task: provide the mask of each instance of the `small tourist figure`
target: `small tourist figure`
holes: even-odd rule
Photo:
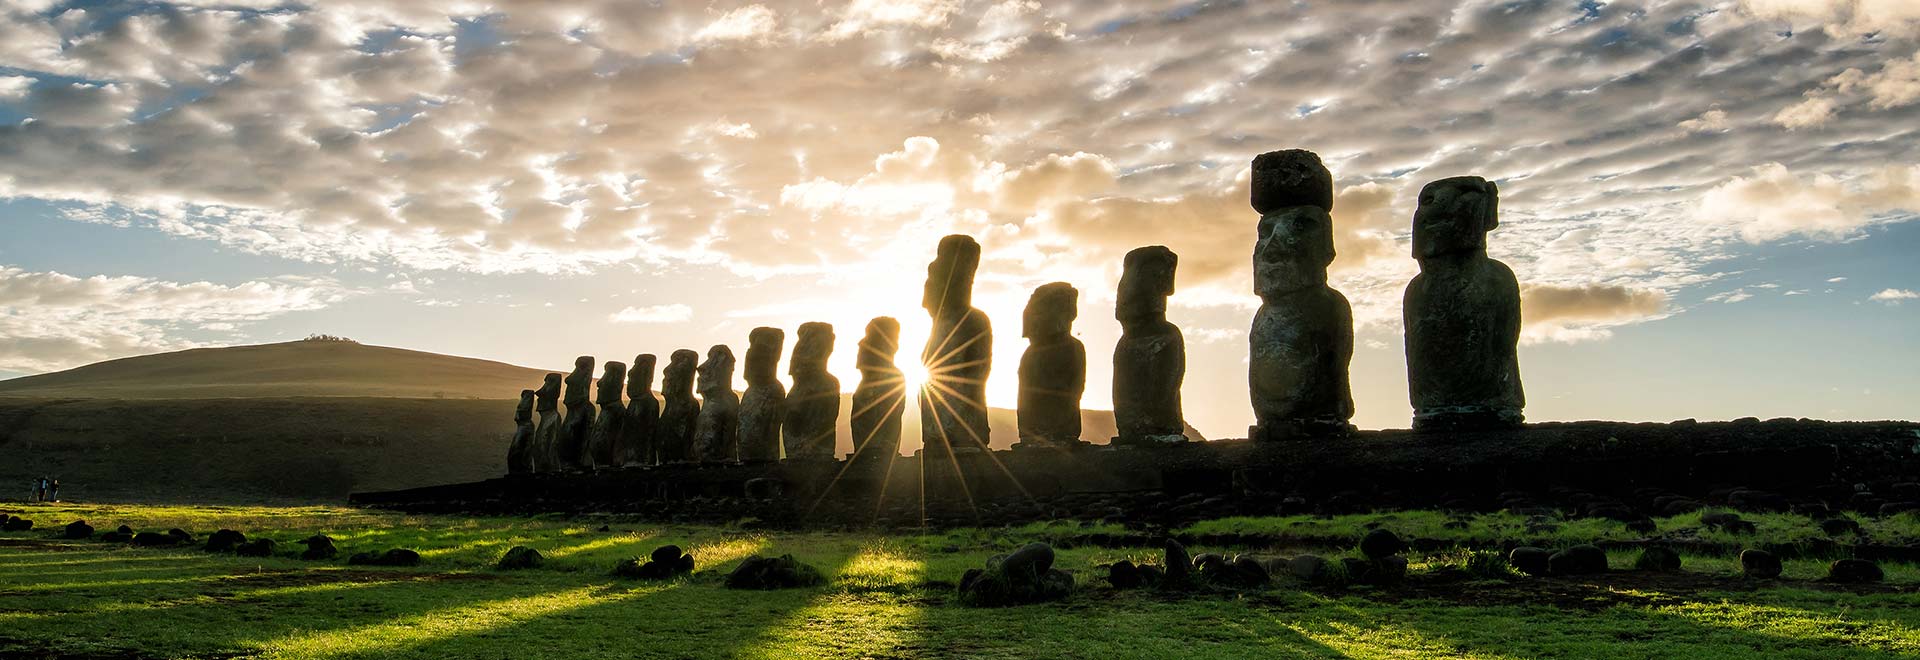
[[[55,478],[50,481],[48,494],[49,496],[49,500],[53,502],[59,502],[59,492],[60,484],[58,479]]]

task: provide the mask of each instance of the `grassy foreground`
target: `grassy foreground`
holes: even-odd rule
[[[608,520],[418,516],[333,508],[49,506],[8,507],[48,529],[82,518],[105,530],[124,523],[140,529],[186,528],[201,537],[222,526],[287,542],[318,531],[335,537],[343,554],[392,547],[417,548],[426,559],[419,568],[368,568],[282,557],[256,559],[48,539],[44,531],[0,534],[0,657],[541,658],[1045,657],[1050,658],[1427,657],[1527,658],[1543,657],[1836,658],[1920,655],[1920,572],[1910,565],[1885,564],[1891,586],[1844,590],[1808,580],[1822,573],[1819,560],[1789,561],[1785,582],[1747,582],[1726,557],[1688,557],[1686,574],[1660,575],[1623,571],[1597,577],[1480,579],[1442,583],[1423,579],[1462,553],[1413,554],[1414,580],[1397,588],[1327,590],[1285,584],[1253,592],[1174,595],[1106,588],[1099,566],[1118,559],[1159,561],[1154,549],[1062,548],[1056,565],[1075,573],[1080,590],[1065,603],[985,610],[962,608],[952,598],[952,583],[964,570],[1024,542],[1081,533],[1079,525],[885,536],[865,533],[768,533],[721,527],[676,527]],[[793,554],[830,577],[824,587],[778,592],[732,592],[719,584],[738,560],[754,553]],[[700,566],[691,578],[657,584],[610,578],[611,565],[668,542],[690,549]],[[507,572],[491,566],[513,544],[536,547],[551,559],[540,569]],[[1195,548],[1199,551],[1339,554],[1328,548]],[[1491,518],[1462,533],[1470,537],[1505,523]],[[1419,527],[1422,513],[1386,521]],[[1365,517],[1316,523],[1343,528]],[[1633,557],[1617,554],[1612,565],[1625,570]],[[1275,524],[1241,519],[1234,526]]]

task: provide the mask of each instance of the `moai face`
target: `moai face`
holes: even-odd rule
[[[626,375],[626,365],[616,361],[610,361],[603,366],[603,374],[597,385],[597,394],[596,403],[604,405],[618,405],[622,397]]]
[[[634,393],[643,393],[651,391],[656,361],[656,356],[649,354],[641,354],[634,357],[633,366],[629,371],[628,390],[630,396]]]
[[[923,296],[923,307],[937,317],[971,309],[971,297],[973,281],[980,257],[980,246],[972,237],[957,234],[944,237],[938,245],[936,258],[929,266]]]
[[[1297,291],[1323,287],[1327,281],[1327,268],[1334,259],[1335,253],[1330,214],[1318,206],[1293,206],[1264,214],[1260,220],[1254,257],[1256,293],[1263,298],[1272,298]]]
[[[859,343],[859,352],[856,358],[856,366],[860,369],[889,369],[895,366],[894,362],[898,349],[899,322],[891,317],[876,317],[867,324],[864,337]]]
[[[562,390],[564,378],[562,374],[556,373],[547,373],[544,378],[542,387],[536,392],[544,398],[557,399]]]
[[[574,373],[585,373],[590,374],[595,366],[595,359],[591,356],[580,356],[576,358]]]
[[[690,349],[678,349],[670,355],[668,366],[662,370],[663,388],[666,392],[687,392],[692,386],[700,354]]]
[[[751,385],[763,385],[775,382],[777,378],[777,366],[783,350],[784,340],[784,331],[778,328],[768,327],[759,327],[750,331],[748,348],[745,359],[745,379]]]
[[[1443,179],[1429,183],[1421,191],[1414,219],[1413,234],[1413,256],[1417,259],[1453,254],[1483,253],[1486,248],[1486,233],[1497,227],[1497,208],[1498,192],[1495,184],[1479,177],[1468,176]]]
[[[520,399],[516,409],[516,420],[521,420],[530,419],[535,403],[536,390],[521,390]]]
[[[1056,282],[1041,286],[1034,291],[1024,311],[1022,336],[1031,339],[1064,337],[1070,335],[1072,324],[1077,317],[1077,289],[1064,282]]]
[[[1254,209],[1263,215],[1289,207],[1312,206],[1331,213],[1334,199],[1331,174],[1315,153],[1303,150],[1285,150],[1260,154],[1253,160],[1251,178],[1251,202]]]
[[[729,347],[722,345],[714,345],[709,350],[706,361],[698,365],[698,390],[705,396],[720,394],[732,390],[732,378],[735,365],[735,359]]]
[[[1123,273],[1119,283],[1116,307],[1116,318],[1123,323],[1164,320],[1167,297],[1174,293],[1174,279],[1178,256],[1164,246],[1149,246],[1135,249],[1127,254],[1123,263]]]
[[[798,375],[804,373],[817,373],[826,371],[826,364],[832,353],[835,337],[831,324],[816,322],[802,323],[798,330],[795,349],[790,366],[790,375]]]

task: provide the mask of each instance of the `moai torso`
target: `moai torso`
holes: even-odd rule
[[[679,349],[670,354],[668,365],[662,370],[662,396],[664,400],[655,443],[661,462],[683,462],[693,459],[692,446],[701,404],[693,395],[695,376],[699,354],[693,350]]]
[[[624,465],[651,465],[658,462],[655,440],[660,414],[659,401],[655,398],[652,387],[656,358],[651,354],[642,354],[635,357],[628,374],[627,392],[629,402],[623,428],[622,455],[619,462]]]
[[[1115,313],[1124,330],[1114,352],[1113,396],[1117,431],[1116,443],[1134,445],[1174,444],[1185,441],[1180,391],[1185,369],[1184,341],[1179,328],[1166,320],[1166,300],[1173,292],[1177,256],[1163,246],[1136,248],[1126,256]]]
[[[744,366],[746,389],[740,405],[739,430],[740,459],[749,462],[772,461],[780,459],[782,428],[788,393],[776,374],[784,343],[784,332],[777,328],[761,327],[750,331]]]
[[[832,459],[835,453],[837,424],[840,407],[840,383],[826,368],[833,349],[834,334],[830,323],[805,323],[799,328],[789,371],[795,384],[786,401],[786,412],[783,431],[788,458],[809,458]]]
[[[730,462],[739,460],[738,429],[740,402],[732,387],[732,383],[735,361],[730,348],[724,345],[714,345],[708,352],[707,360],[698,366],[698,388],[701,395],[701,407],[698,415],[694,442],[696,460],[704,462]]]
[[[535,411],[538,416],[531,453],[531,461],[535,473],[547,473],[559,470],[558,447],[564,421],[558,407],[563,385],[563,375],[549,372],[544,378],[543,384],[535,393]]]
[[[1497,226],[1497,186],[1477,177],[1458,177],[1432,182],[1422,190],[1414,222],[1414,254],[1422,270],[1407,287],[1403,307],[1410,396],[1415,412],[1416,431],[1515,426],[1523,420],[1524,396],[1518,366],[1517,345],[1521,327],[1519,285],[1510,268],[1486,255],[1485,234]]]
[[[856,366],[862,376],[853,396],[850,424],[855,453],[854,460],[863,465],[888,465],[898,455],[904,406],[905,381],[903,373],[894,363],[898,347],[899,322],[891,317],[878,317],[869,322],[856,359]]]
[[[1258,441],[1308,436],[1344,435],[1352,430],[1348,421],[1354,413],[1348,369],[1353,351],[1352,312],[1347,299],[1327,285],[1327,268],[1335,256],[1330,212],[1333,198],[1330,174],[1312,152],[1296,150],[1267,153],[1254,160],[1252,201],[1261,215],[1254,257],[1255,291],[1263,300],[1250,331],[1249,386],[1257,423],[1249,434]]]
[[[941,241],[936,259],[930,264],[922,303],[932,317],[931,333],[922,357],[929,379],[920,392],[923,443],[936,460],[950,451],[970,452],[987,450],[990,440],[984,387],[991,368],[992,330],[987,315],[971,306],[972,286],[980,255],[980,247],[971,237],[950,234]]]
[[[1077,315],[1077,290],[1067,283],[1057,282],[1039,287],[1031,296],[1023,318],[1023,334],[1030,342],[1020,361],[1017,421],[1020,440],[1017,447],[1066,447],[1079,443],[1081,431],[1080,401],[1084,392],[1086,361],[1084,344],[1070,335],[1072,324]]]
[[[624,452],[624,426],[626,415],[626,407],[623,396],[627,374],[624,363],[610,361],[604,365],[602,378],[597,383],[596,400],[599,410],[589,436],[588,455],[592,467],[618,467],[621,463],[621,456]]]
[[[566,376],[562,402],[566,409],[566,417],[559,441],[557,454],[561,469],[579,469],[587,466],[586,446],[595,416],[595,412],[591,398],[593,379],[594,357],[581,356],[576,359],[575,369]]]
[[[512,475],[527,474],[533,471],[532,453],[535,428],[533,420],[533,411],[535,404],[535,390],[523,390],[515,410],[514,418],[516,429],[508,450],[508,474]]]

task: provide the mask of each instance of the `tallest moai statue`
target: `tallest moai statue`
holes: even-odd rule
[[[972,306],[972,287],[982,250],[973,237],[949,234],[940,241],[935,260],[929,264],[922,303],[932,318],[931,334],[922,356],[928,377],[919,396],[923,441],[928,457],[939,458],[952,451],[968,452],[988,449],[988,418],[984,395],[991,362],[992,332],[987,315]]]
[[[1328,286],[1327,269],[1335,257],[1331,215],[1334,198],[1331,175],[1316,154],[1299,149],[1265,153],[1253,159],[1251,206],[1261,214],[1253,259],[1255,292],[1263,299],[1250,331],[1249,385],[1257,422],[1249,434],[1256,441],[1347,434],[1354,408],[1348,376],[1354,341],[1351,306],[1344,296]]]
[[[1496,185],[1479,177],[1455,177],[1431,182],[1421,190],[1413,225],[1413,255],[1419,262],[1421,271],[1408,286],[1402,303],[1410,394],[1416,431],[1511,427],[1523,421],[1524,398],[1517,360],[1517,344],[1521,328],[1520,294],[1517,279],[1508,266],[1487,256],[1486,234],[1498,226]]]

